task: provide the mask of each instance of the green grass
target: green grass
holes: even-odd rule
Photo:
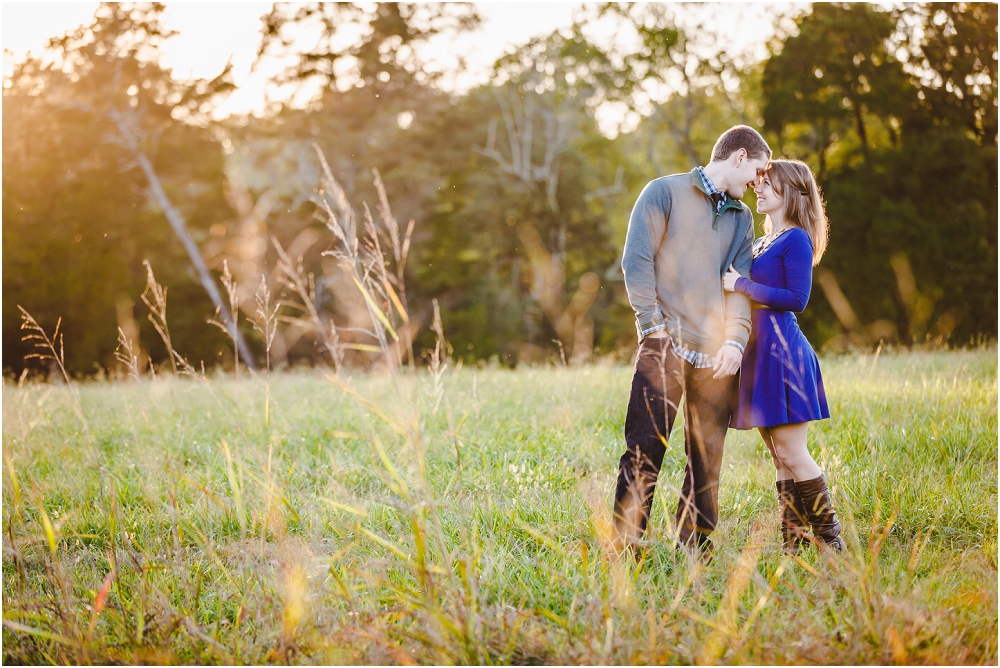
[[[355,376],[348,381],[356,397],[319,372],[287,372],[270,377],[270,424],[265,424],[265,380],[218,377],[60,386],[36,384],[3,387],[3,659],[5,663],[838,663],[997,663],[997,350],[844,356],[822,360],[833,419],[813,425],[810,447],[831,482],[849,548],[840,558],[809,551],[795,560],[780,553],[770,460],[755,433],[730,431],[724,464],[716,559],[706,568],[672,547],[669,526],[684,460],[681,422],[675,426],[657,491],[646,559],[637,566],[611,560],[605,547],[631,369],[624,366],[448,369],[439,388],[427,372]]]

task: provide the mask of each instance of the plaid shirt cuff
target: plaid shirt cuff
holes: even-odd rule
[[[745,346],[736,340],[726,340],[723,345],[730,345],[737,348],[742,355],[745,351]]]
[[[665,323],[661,323],[644,329],[640,329],[640,340],[643,339],[650,334],[657,331],[664,330],[668,327]]]

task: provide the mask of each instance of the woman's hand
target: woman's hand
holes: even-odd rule
[[[723,286],[725,291],[730,292],[734,292],[737,279],[742,276],[730,266],[723,278]]]

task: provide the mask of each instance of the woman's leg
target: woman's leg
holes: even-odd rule
[[[776,470],[776,481],[795,479],[790,471],[786,468],[776,453],[771,437],[770,428],[762,427],[758,429],[763,441],[769,452]]]
[[[797,491],[792,473],[783,463],[776,451],[769,428],[759,428],[759,432],[772,458],[776,471],[776,485],[783,548],[786,553],[796,554],[808,531],[808,521],[806,511]]]
[[[808,452],[807,445],[807,423],[798,423],[770,428],[771,441],[777,456],[786,468],[792,472],[796,489],[816,538],[838,551],[844,550],[844,545],[840,537],[841,526],[833,506],[826,479],[821,470]]]
[[[811,480],[823,474],[807,449],[807,436],[808,422],[770,427],[769,432],[773,454],[790,473],[792,478],[797,481]]]

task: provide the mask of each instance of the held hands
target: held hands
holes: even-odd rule
[[[721,347],[714,359],[712,367],[715,371],[713,378],[718,379],[728,376],[732,376],[740,369],[742,358],[742,354],[735,346],[726,344]]]
[[[723,286],[725,291],[730,292],[734,292],[737,279],[741,277],[739,273],[735,271],[731,265],[723,278]]]

